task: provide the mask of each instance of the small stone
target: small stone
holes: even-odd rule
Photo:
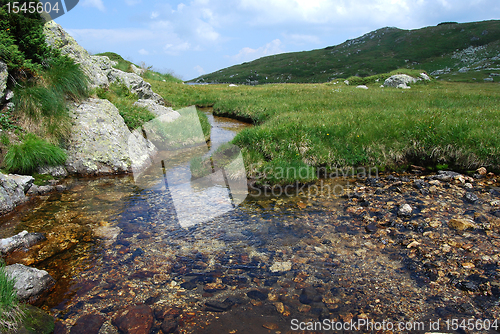
[[[205,292],[212,293],[219,291],[224,290],[228,287],[226,285],[219,283],[206,283],[203,288]]]
[[[276,309],[278,313],[283,314],[285,311],[285,307],[283,303],[282,302],[278,302],[274,304]]]
[[[290,261],[280,262],[276,261],[278,262],[274,262],[270,269],[273,272],[283,272],[290,271],[292,266],[292,264]]]
[[[404,204],[399,208],[398,212],[398,216],[403,217],[410,217],[412,213],[412,209],[410,205],[408,204]]]
[[[301,305],[298,307],[298,311],[304,313],[308,313],[311,309],[312,307],[309,305]]]
[[[462,267],[467,268],[465,269],[470,269],[475,268],[475,265],[473,263],[469,262],[464,262],[463,264],[462,262]]]
[[[474,222],[470,219],[462,218],[458,218],[456,219],[452,219],[448,222],[448,226],[453,229],[461,231],[468,229],[472,229],[476,227],[475,226]]]
[[[247,291],[247,296],[252,299],[256,300],[260,300],[262,301],[267,299],[267,293],[264,293],[258,290],[252,290],[248,292]]]
[[[277,324],[273,323],[265,323],[264,322],[263,327],[270,330],[276,330],[280,327]]]
[[[317,290],[311,287],[308,287],[303,289],[299,298],[299,301],[303,304],[310,304],[316,302],[320,302],[322,301],[322,297],[318,292]]]
[[[478,196],[471,192],[467,192],[464,196],[464,200],[472,204],[476,203],[478,200],[479,199]]]
[[[478,174],[483,176],[487,174],[487,171],[485,167],[481,167],[476,170]]]
[[[470,183],[466,183],[465,182],[464,187],[468,189],[472,189],[473,187],[474,186]]]
[[[412,241],[411,243],[407,245],[408,250],[410,248],[416,247],[420,245],[420,243],[416,241]]]
[[[433,228],[436,228],[440,226],[441,224],[441,222],[439,221],[433,221],[429,223],[429,226]]]
[[[102,315],[90,314],[81,317],[77,320],[74,326],[70,329],[70,334],[97,334],[105,321],[105,319]]]
[[[168,317],[164,319],[160,327],[162,332],[166,334],[169,333],[174,333],[178,326],[178,324],[176,320],[171,317]]]
[[[372,233],[376,232],[378,228],[377,224],[373,223],[366,225],[365,228],[366,232],[368,233]]]
[[[222,302],[216,301],[208,301],[205,303],[207,312],[208,311],[217,312],[229,311],[228,310],[236,303],[228,298]]]

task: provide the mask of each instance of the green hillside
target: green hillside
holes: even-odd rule
[[[482,80],[495,72],[500,74],[500,19],[468,23],[443,23],[436,26],[412,30],[405,30],[388,27],[371,32],[353,40],[349,40],[339,45],[316,50],[288,53],[264,57],[251,62],[240,64],[198,77],[189,81],[200,83],[228,83],[243,84],[328,82],[336,78],[347,78],[351,76],[367,76],[391,71],[400,68],[419,68],[447,80],[460,81]]]

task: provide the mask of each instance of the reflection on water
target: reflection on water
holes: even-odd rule
[[[235,209],[222,195],[228,194],[226,184],[219,185],[212,178],[192,183],[188,163],[192,155],[207,152],[194,147],[189,153],[163,152],[159,161],[164,161],[165,171],[157,166],[137,183],[132,176],[104,177],[97,179],[67,179],[68,190],[43,197],[15,215],[6,216],[0,238],[25,230],[46,233],[47,241],[39,245],[36,253],[13,254],[48,272],[57,280],[56,288],[41,305],[69,328],[84,314],[99,314],[106,317],[108,327],[119,310],[134,304],[147,304],[154,310],[153,332],[158,332],[168,312],[179,309],[180,314],[175,321],[182,333],[237,333],[286,332],[290,330],[291,320],[310,321],[329,319],[346,322],[361,319],[377,321],[428,320],[469,317],[483,315],[494,319],[499,308],[487,298],[476,301],[450,284],[430,285],[428,277],[418,271],[416,259],[421,253],[424,260],[442,252],[419,250],[415,239],[425,234],[431,245],[436,242],[426,230],[419,232],[418,225],[396,226],[392,199],[405,195],[399,183],[394,193],[371,191],[370,197],[357,195],[347,200],[321,193],[313,194],[299,193],[293,196],[250,196]],[[230,139],[241,123],[209,116],[213,125],[211,150]],[[200,219],[195,202],[191,202],[194,196],[204,197],[209,207],[230,210],[203,223],[182,225],[180,221]],[[416,200],[411,205],[418,209],[418,219],[432,221],[441,207],[434,209],[430,203],[421,211]],[[324,180],[332,188],[345,180]],[[444,227],[435,227],[432,233],[442,233]],[[434,261],[424,267],[434,271]],[[473,238],[472,234],[463,233],[463,238]],[[177,207],[189,208],[180,214]],[[393,245],[403,244],[403,251]],[[474,208],[477,215],[483,209]],[[447,273],[435,275],[446,278]]]

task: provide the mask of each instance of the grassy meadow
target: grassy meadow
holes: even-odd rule
[[[361,166],[368,167],[377,167],[379,171],[390,170],[403,170],[411,164],[432,168],[441,167],[465,172],[483,166],[492,171],[500,171],[500,137],[497,132],[500,127],[500,86],[496,83],[484,83],[478,84],[437,81],[413,84],[411,89],[380,88],[380,82],[368,85],[368,90],[347,86],[342,82],[319,84],[278,84],[231,87],[227,85],[186,85],[152,81],[153,89],[173,104],[176,108],[192,104],[203,105],[213,105],[215,114],[250,120],[257,125],[238,134],[232,142],[243,150],[248,176],[264,184],[278,184],[309,180],[298,176],[281,174],[276,171],[309,166],[313,168],[323,167],[330,169]]]

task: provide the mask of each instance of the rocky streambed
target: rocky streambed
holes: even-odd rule
[[[375,178],[335,178],[319,181],[314,191],[303,190],[293,196],[265,196],[254,192],[237,208],[207,222],[184,228],[179,225],[171,199],[158,189],[139,189],[131,176],[92,179],[70,179],[66,191],[48,194],[36,204],[11,216],[1,229],[1,238],[22,230],[45,233],[47,240],[28,250],[12,253],[6,260],[29,263],[47,271],[56,279],[56,286],[40,305],[57,319],[56,333],[76,332],[83,327],[86,333],[170,333],[286,333],[319,322],[332,324],[371,321],[375,324],[424,323],[428,332],[430,322],[440,321],[440,330],[446,332],[485,332],[477,328],[446,328],[446,321],[474,319],[493,323],[499,316],[500,281],[498,277],[500,213],[500,190],[497,176],[490,174],[468,177],[454,173],[443,172],[424,176],[420,173],[380,175]],[[331,193],[337,186],[342,186],[343,192]]]

